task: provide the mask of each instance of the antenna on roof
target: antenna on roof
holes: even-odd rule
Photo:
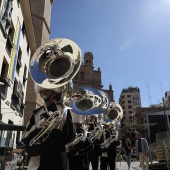
[[[148,105],[152,104],[151,103],[150,100],[151,98],[149,89],[149,85],[147,81],[146,83],[148,96]]]

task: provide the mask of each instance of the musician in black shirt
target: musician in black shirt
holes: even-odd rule
[[[23,135],[23,137],[22,142],[26,145],[25,149],[27,152],[31,157],[28,166],[28,170],[68,170],[67,157],[66,149],[65,148],[65,144],[69,142],[75,136],[75,132],[70,112],[62,102],[61,95],[57,89],[53,90],[38,88],[39,89],[35,92],[39,92],[41,97],[45,100],[46,107],[41,107],[33,111],[32,115],[26,127],[26,129]],[[50,114],[55,114],[53,113],[57,110],[63,112],[63,107],[66,108],[66,120],[64,120],[64,125],[62,129],[63,130],[57,129],[58,128],[52,130],[52,131],[49,135],[46,140],[42,140],[38,143],[31,146],[30,147],[30,142],[35,135],[45,126],[49,126],[49,122],[47,122],[47,120],[50,116]],[[48,135],[46,133],[45,137]]]

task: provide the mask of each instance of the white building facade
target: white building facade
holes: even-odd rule
[[[24,113],[26,92],[28,75],[29,67],[29,63],[32,53],[36,48],[31,16],[29,2],[28,0],[21,1],[17,0],[0,0],[0,45],[1,49],[0,56],[0,79],[1,103],[0,117],[1,123],[5,124],[22,125],[23,123],[23,117]],[[20,134],[15,133],[15,138],[20,138]]]

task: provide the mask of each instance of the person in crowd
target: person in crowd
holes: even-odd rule
[[[136,132],[136,140],[137,138],[135,145],[136,156],[139,157],[140,162],[142,169],[143,170],[149,170],[149,148],[148,143],[146,139],[141,137],[141,134],[138,132]],[[144,161],[146,164],[146,169],[145,166]]]
[[[94,147],[93,144],[93,143],[90,138],[89,138],[87,134],[87,130],[84,124],[84,116],[76,114],[72,111],[71,112],[73,119],[73,121],[76,131],[77,136],[76,136],[75,140],[73,140],[74,145],[69,149],[68,154],[69,166],[69,170],[89,170],[89,164],[88,153],[92,151]],[[78,138],[79,137],[80,137],[79,140],[77,140]],[[75,142],[76,139],[78,142]]]
[[[30,158],[28,166],[28,170],[68,170],[67,155],[65,144],[67,143],[75,137],[75,131],[74,126],[72,122],[72,118],[70,112],[63,103],[62,93],[59,88],[53,89],[51,90],[39,87],[40,86],[35,86],[35,88],[36,92],[40,94],[41,98],[45,101],[45,105],[33,111],[22,138],[22,141],[25,145],[25,149],[28,154],[29,154]],[[63,126],[61,129],[57,128],[55,128],[50,132],[46,134],[37,143],[30,146],[30,142],[44,127],[48,127],[50,123],[50,122],[46,120],[53,114],[57,111],[60,111],[63,115],[63,108],[66,108],[66,115],[67,115],[65,120],[63,120]]]
[[[129,138],[126,138],[124,144],[124,146],[123,147],[125,152],[127,165],[128,165],[128,169],[130,169],[131,163],[131,155],[132,147],[131,142]]]
[[[101,135],[99,135],[99,137],[93,140],[94,148],[92,151],[88,153],[89,163],[91,163],[92,169],[93,170],[98,170],[99,168],[99,156],[101,156],[100,145],[100,144],[104,142],[103,140],[103,136]],[[98,125],[97,119],[97,115],[91,115],[90,117],[89,128],[90,129],[88,129],[90,133],[96,128],[97,128],[97,123]],[[99,131],[102,129],[98,129]],[[102,135],[102,132],[101,133]]]
[[[116,166],[116,162],[117,150],[117,146],[121,145],[120,144],[120,141],[115,138],[115,140],[111,143],[110,142],[109,146],[102,148],[101,162],[100,169],[103,170],[107,170],[108,168],[109,165],[110,170],[115,170]],[[105,134],[104,137],[106,141],[110,136],[111,138],[111,135],[114,138],[115,136],[114,137],[112,135],[113,131],[110,129],[106,129],[108,130],[105,130]]]

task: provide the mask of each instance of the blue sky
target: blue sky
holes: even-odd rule
[[[82,54],[89,51],[93,53],[94,59],[94,66],[95,70],[100,66],[102,73],[102,83],[107,90],[111,82],[114,92],[115,100],[117,103],[122,89],[131,86],[136,86],[140,88],[141,94],[142,106],[146,108],[150,104],[157,104],[162,102],[162,97],[166,91],[170,91],[170,0],[54,0],[52,7],[51,26],[51,35],[50,39],[62,37],[71,39],[79,45],[82,51]]]

